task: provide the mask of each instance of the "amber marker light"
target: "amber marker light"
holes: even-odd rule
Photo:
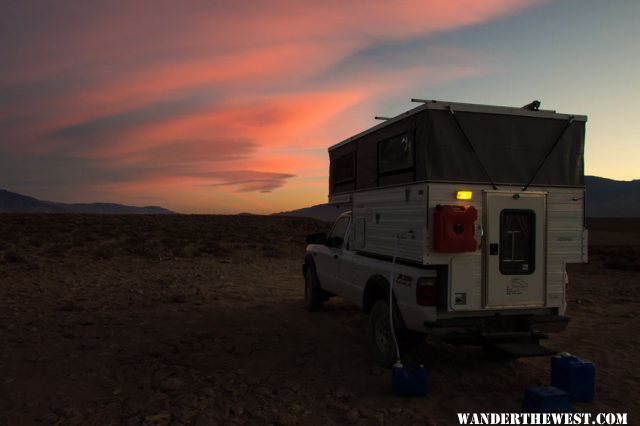
[[[472,198],[472,191],[457,191],[456,196],[457,199],[460,200],[471,200]]]

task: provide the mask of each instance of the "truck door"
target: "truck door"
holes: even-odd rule
[[[344,240],[350,223],[350,216],[342,216],[335,223],[327,239],[327,243],[319,248],[315,253],[314,259],[317,265],[316,271],[322,288],[335,294],[339,290],[340,274],[340,259],[343,253]]]
[[[485,234],[484,253],[484,308],[527,307],[540,307],[545,305],[546,280],[545,263],[546,243],[545,239],[546,213],[546,193],[538,192],[511,192],[485,191],[484,196],[484,222]]]
[[[335,293],[347,300],[358,305],[362,305],[363,288],[359,287],[356,278],[359,272],[359,263],[355,261],[356,252],[354,250],[354,227],[352,221],[346,235],[342,251],[335,260],[337,268],[336,283],[337,287]]]

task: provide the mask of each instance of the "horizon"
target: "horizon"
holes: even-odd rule
[[[329,205],[328,200],[322,203],[303,206],[288,210],[278,210],[259,213],[248,211],[241,211],[234,213],[204,212],[192,213],[194,212],[183,212],[170,210],[160,205],[131,205],[119,203],[105,203],[101,201],[90,201],[63,203],[54,200],[44,199],[39,199],[26,194],[22,194],[2,188],[0,188],[0,192],[4,191],[26,197],[33,198],[40,202],[71,205],[78,204],[113,204],[125,207],[144,208],[160,208],[168,211],[173,214],[196,215],[273,215],[322,206]],[[620,183],[628,183],[640,181],[640,179],[624,180],[616,180],[600,176],[585,175],[585,178],[589,177],[607,180]]]
[[[408,1],[392,5],[373,2],[324,4],[254,0],[241,6],[214,2],[203,4],[67,2],[62,6],[29,1],[6,5],[0,20],[4,42],[0,67],[0,188],[39,199],[65,203],[115,203],[136,206],[158,206],[183,214],[270,214],[327,203],[328,182],[328,147],[377,124],[373,116],[394,116],[413,107],[410,97],[519,107],[539,98],[543,109],[588,116],[585,150],[585,174],[620,181],[637,180],[638,133],[634,126],[636,71],[640,62],[639,30],[635,22],[640,14],[640,4],[629,0],[607,4],[595,1],[495,0],[482,2]]]

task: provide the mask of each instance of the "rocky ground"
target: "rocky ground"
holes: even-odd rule
[[[0,425],[47,424],[72,425],[97,424],[129,425],[308,424],[456,424],[456,412],[519,412],[526,387],[549,383],[549,358],[498,360],[473,347],[455,347],[436,341],[426,341],[412,356],[425,364],[429,375],[429,396],[421,400],[393,397],[389,372],[372,364],[366,350],[366,317],[356,307],[334,299],[316,314],[303,310],[301,264],[305,234],[326,230],[327,224],[306,219],[242,216],[144,216],[0,215]],[[640,327],[640,232],[612,229],[601,224],[592,233],[591,263],[571,266],[570,326],[564,333],[553,336],[546,345],[594,361],[597,366],[597,395],[594,404],[574,404],[574,412],[628,412],[631,425],[639,418],[640,371],[638,331]]]

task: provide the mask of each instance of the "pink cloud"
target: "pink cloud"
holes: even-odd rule
[[[318,126],[343,110],[365,99],[371,92],[363,88],[358,90],[327,92],[316,92],[281,95],[248,97],[228,101],[216,106],[196,110],[191,114],[168,117],[160,121],[150,121],[136,124],[115,134],[108,144],[88,145],[78,149],[86,156],[102,158],[113,158],[129,156],[140,157],[149,151],[154,159],[158,152],[170,153],[171,158],[199,155],[201,160],[206,160],[232,149],[229,145],[250,145],[254,147],[276,147],[291,146],[298,142],[308,130]],[[179,153],[181,145],[184,149],[183,154]],[[175,148],[167,147],[166,144],[173,144]],[[310,141],[320,143],[313,137]]]
[[[290,42],[294,40],[317,41],[357,42],[363,45],[422,36],[480,23],[509,14],[516,13],[542,1],[530,0],[463,0],[452,2],[445,0],[409,0],[394,2],[365,1],[349,2],[330,0],[321,3],[296,1],[246,1],[241,4],[213,2],[186,3],[141,1],[131,2],[122,0],[100,3],[72,2],[61,5],[22,2],[8,6],[2,23],[9,27],[15,42],[6,48],[11,66],[2,69],[1,76],[21,82],[44,75],[66,71],[81,64],[102,61],[117,61],[125,58],[160,57],[168,52],[184,61],[195,49],[205,57],[212,51],[236,50]]]

